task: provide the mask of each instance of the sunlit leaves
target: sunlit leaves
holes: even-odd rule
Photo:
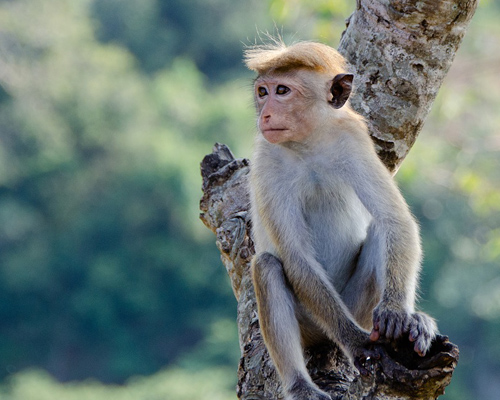
[[[291,40],[296,39],[320,39],[325,42],[333,45],[339,41],[341,32],[345,29],[345,24],[344,20],[352,13],[353,2],[348,0],[333,1],[323,0],[304,1],[298,0],[270,0],[270,13],[278,24],[284,24],[288,27],[291,27]],[[298,32],[309,37],[293,37]]]

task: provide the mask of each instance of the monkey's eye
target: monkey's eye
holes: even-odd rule
[[[263,97],[267,95],[268,94],[267,89],[263,87],[259,87],[257,90],[258,96],[262,98]]]
[[[289,92],[290,92],[290,88],[289,88],[286,86],[282,85],[278,85],[276,90],[276,94],[281,95],[283,95]]]

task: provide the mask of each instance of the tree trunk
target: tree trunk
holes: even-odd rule
[[[354,85],[357,91],[351,102],[354,108],[367,119],[372,137],[376,145],[380,157],[391,171],[396,171],[414,143],[446,74],[450,67],[477,5],[477,0],[357,0],[357,9],[347,21],[347,28],[342,37],[339,50],[354,68],[355,77]]]
[[[405,0],[363,0],[357,2],[357,9],[349,19],[339,49],[351,64],[356,76],[356,90],[351,103],[367,120],[380,157],[391,171],[395,172],[415,141],[443,79],[449,68],[477,4],[477,0],[465,1]],[[282,397],[279,380],[261,337],[254,293],[249,272],[250,261],[254,253],[250,230],[248,187],[249,161],[245,159],[235,159],[227,147],[216,143],[213,153],[205,157],[201,165],[204,193],[200,203],[202,222],[215,233],[222,260],[228,272],[238,305],[238,321],[241,352],[237,390],[239,399],[277,399]],[[359,375],[337,347],[312,349],[307,353],[309,371],[315,382],[335,399],[435,399],[445,391],[458,360],[458,348],[443,336],[439,336],[427,356],[422,358],[416,355],[407,339],[395,345],[377,345],[383,357],[371,364],[372,374],[366,378]]]

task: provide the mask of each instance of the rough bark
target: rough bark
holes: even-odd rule
[[[352,100],[353,106],[366,117],[380,157],[389,169],[395,172],[414,142],[475,10],[477,1],[414,1],[358,0],[356,11],[350,18],[339,49],[349,61],[357,76],[356,81],[357,91]],[[260,334],[255,298],[249,272],[250,261],[254,253],[249,215],[248,178],[250,163],[245,159],[235,159],[227,146],[216,144],[212,154],[206,156],[201,165],[204,193],[200,203],[202,222],[216,234],[218,246],[238,303],[238,320],[241,354],[237,390],[239,399],[282,399],[279,381]],[[335,399],[435,399],[445,391],[458,360],[458,348],[440,335],[427,356],[421,359],[412,350],[407,339],[395,345],[376,345],[382,357],[371,365],[372,375],[363,379],[335,346],[311,350],[307,353],[309,370],[315,382]]]
[[[340,43],[339,50],[353,67],[355,74],[354,85],[357,91],[351,102],[354,108],[367,119],[372,137],[376,145],[379,155],[391,171],[396,171],[414,143],[444,78],[450,67],[477,5],[477,0],[358,0],[356,10],[347,21],[347,26]]]

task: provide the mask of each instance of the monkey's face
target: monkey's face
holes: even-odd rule
[[[258,115],[258,128],[265,139],[271,143],[302,142],[311,136],[318,129],[325,119],[323,114],[325,110],[330,111],[327,106],[325,85],[310,85],[312,81],[306,79],[308,74],[314,74],[313,72],[300,70],[282,74],[270,74],[259,77],[255,83],[255,96]]]

